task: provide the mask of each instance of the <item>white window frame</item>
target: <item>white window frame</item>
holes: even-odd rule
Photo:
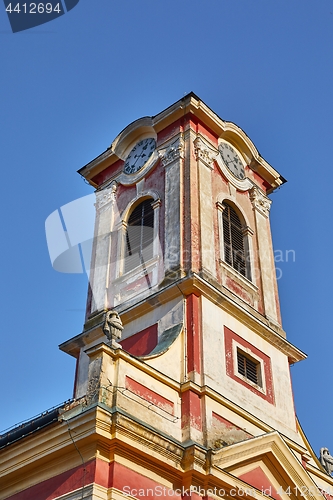
[[[138,205],[147,199],[151,199],[151,204],[154,211],[153,245],[153,256],[146,264],[146,270],[149,271],[153,270],[153,275],[152,284],[155,284],[157,277],[157,268],[156,263],[159,259],[159,251],[161,247],[159,240],[159,224],[161,200],[158,194],[154,191],[147,191],[135,197],[127,206],[122,215],[121,221],[118,226],[117,256],[116,275],[116,279],[124,278],[122,279],[130,278],[142,272],[142,264],[126,272],[125,271],[126,236],[127,232],[127,222],[133,210],[134,205]]]
[[[265,365],[264,360],[251,351],[253,350],[246,347],[234,340],[233,341],[232,349],[233,361],[234,375],[245,382],[250,386],[261,392],[266,395]],[[256,384],[246,377],[239,373],[238,368],[238,351],[244,353],[245,357],[251,358],[258,363],[259,368],[260,372],[261,385]]]

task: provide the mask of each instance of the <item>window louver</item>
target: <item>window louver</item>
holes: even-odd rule
[[[238,373],[245,377],[250,381],[257,385],[261,386],[260,366],[259,362],[251,358],[246,356],[241,352],[237,350],[237,357]]]
[[[135,208],[131,214],[128,221],[126,235],[125,264],[125,273],[140,265],[145,265],[146,262],[153,257],[153,245],[154,211],[151,205],[152,200],[145,200]]]
[[[241,222],[235,210],[230,205],[224,204],[225,207],[223,211],[223,226],[224,248],[224,258],[226,262],[244,276],[247,276],[246,261],[244,242],[243,230]]]

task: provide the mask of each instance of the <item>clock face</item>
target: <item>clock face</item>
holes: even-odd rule
[[[239,179],[245,179],[245,173],[243,164],[238,154],[234,148],[229,144],[222,141],[219,146],[219,151],[224,163],[228,169],[233,175]]]
[[[125,162],[124,169],[124,173],[128,174],[132,174],[140,170],[143,166],[148,160],[154,151],[156,147],[156,142],[154,138],[146,138],[137,143],[133,148],[129,154]]]

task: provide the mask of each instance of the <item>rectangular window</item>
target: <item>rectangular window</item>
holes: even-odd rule
[[[225,326],[224,329],[226,374],[236,382],[270,403],[275,404],[272,369],[270,357],[243,338]]]
[[[262,388],[261,366],[260,362],[246,354],[237,348],[237,365],[238,373],[249,380],[251,382]]]

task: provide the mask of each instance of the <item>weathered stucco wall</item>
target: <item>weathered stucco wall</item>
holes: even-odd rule
[[[203,342],[205,346],[203,353],[204,375],[204,383],[249,412],[291,438],[297,440],[296,424],[288,361],[287,357],[277,348],[232,316],[224,311],[217,305],[202,297]],[[252,346],[269,357],[271,365],[274,400],[273,404],[251,391],[251,387],[246,387],[227,374],[227,354],[225,346],[225,327],[234,332],[248,343],[250,351]]]

